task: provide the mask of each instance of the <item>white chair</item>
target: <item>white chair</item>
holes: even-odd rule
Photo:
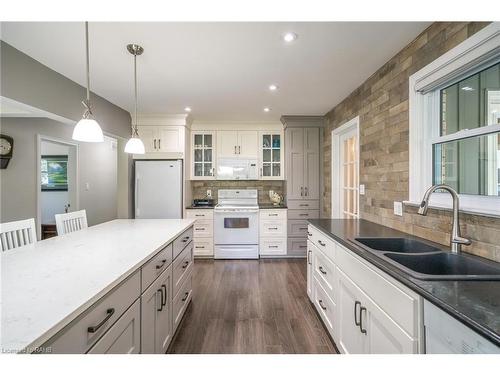
[[[5,251],[29,245],[37,242],[36,231],[35,226],[35,222],[33,218],[29,219],[5,223],[0,223],[0,236],[1,248],[2,252]]]
[[[88,227],[87,221],[86,210],[82,210],[63,214],[56,214],[55,217],[57,231],[58,235],[62,235],[76,231],[78,231]]]

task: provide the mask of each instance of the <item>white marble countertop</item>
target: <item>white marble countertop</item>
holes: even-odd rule
[[[138,269],[162,248],[195,222],[194,220],[178,219],[143,219],[139,220],[115,220],[87,228],[81,231],[40,241],[30,246],[1,253],[1,349],[3,353],[34,350],[131,274]]]

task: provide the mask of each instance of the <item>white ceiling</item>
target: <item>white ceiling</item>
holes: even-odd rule
[[[282,114],[321,115],[330,110],[429,25],[424,22],[389,23],[385,22],[331,23],[172,23],[92,22],[90,26],[91,90],[123,108],[133,111],[133,58],[126,50],[126,44],[133,42],[142,45],[146,51],[138,58],[139,90],[139,109],[141,113],[167,114],[182,113],[186,105],[192,107],[194,120],[230,120],[253,121],[277,120]],[[0,38],[37,60],[80,84],[85,85],[84,23],[46,22],[2,22]],[[289,30],[298,34],[298,40],[286,45],[280,36]],[[267,87],[273,82],[280,86],[278,92],[270,92]],[[270,107],[272,112],[263,113],[263,107]]]

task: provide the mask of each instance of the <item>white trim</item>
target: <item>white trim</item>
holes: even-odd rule
[[[409,197],[408,204],[419,204],[425,191],[432,183],[432,141],[462,138],[466,136],[496,131],[497,125],[482,128],[443,137],[439,137],[439,127],[435,123],[435,119],[440,117],[436,113],[439,109],[439,101],[434,97],[439,93],[432,91],[467,73],[500,57],[500,22],[494,22],[483,29],[414,74],[409,77]],[[460,194],[461,210],[469,212],[491,215],[500,213],[500,197]],[[432,194],[429,206],[446,209],[451,208],[451,200],[443,194]]]
[[[77,121],[66,118],[47,111],[43,110],[37,108],[15,100],[8,98],[4,96],[0,96],[0,103],[4,103],[20,108],[26,112],[24,115],[16,114],[11,116],[4,114],[0,113],[0,117],[37,117],[48,118],[64,124],[74,125]]]
[[[358,160],[357,164],[358,186],[359,184],[359,166],[360,162],[359,125],[359,116],[357,116],[332,131],[331,136],[332,141],[331,150],[331,163],[332,167],[331,184],[331,218],[343,218],[342,212],[339,211],[339,206],[334,204],[340,201],[341,197],[341,192],[339,188],[340,164],[340,136],[355,129],[356,131],[357,158]],[[358,217],[359,215],[359,192],[357,197]]]
[[[450,134],[444,136],[436,137],[430,140],[431,144],[436,144],[474,137],[500,132],[500,124],[496,125],[492,125],[480,127],[472,129],[466,129]]]
[[[79,205],[80,201],[79,196],[79,143],[59,138],[37,134],[36,137],[37,140],[36,145],[36,169],[35,167],[36,175],[36,204],[37,208],[36,219],[36,229],[38,238],[41,240],[41,172],[40,168],[41,162],[41,141],[47,141],[75,147],[75,173],[76,177],[75,186],[75,196],[76,204],[75,211],[79,210]]]

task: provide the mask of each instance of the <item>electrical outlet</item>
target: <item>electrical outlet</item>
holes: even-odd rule
[[[360,184],[359,187],[359,194],[361,195],[365,195],[365,186],[364,184]]]
[[[212,191],[211,189],[207,189],[207,190],[206,194],[208,198],[211,198],[212,196]]]
[[[394,214],[398,216],[403,216],[403,206],[402,202],[397,202],[396,200],[394,203]]]

